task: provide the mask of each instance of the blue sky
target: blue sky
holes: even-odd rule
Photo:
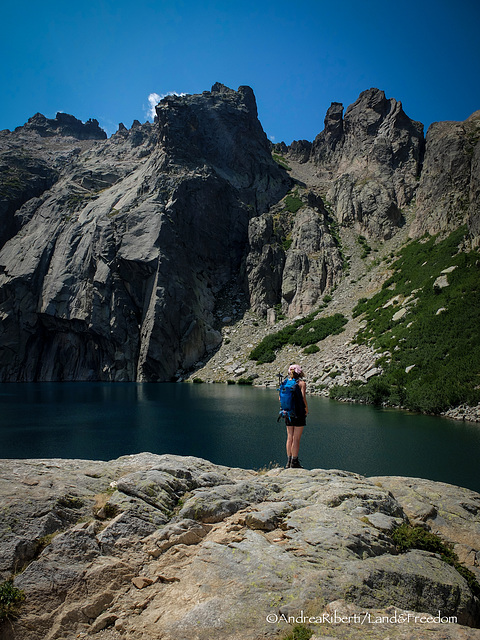
[[[147,119],[149,94],[174,92],[197,93],[209,89],[217,80],[233,88],[246,84],[254,88],[261,122],[269,138],[289,143],[294,139],[313,139],[323,128],[324,115],[332,100],[349,106],[363,90],[376,86],[401,102],[408,116],[427,125],[436,120],[463,120],[480,107],[479,65],[480,61],[480,3],[476,0],[359,1],[345,0],[340,4],[327,0],[245,0],[238,2],[223,0],[80,0],[73,2],[52,0],[10,2],[2,8],[0,129],[17,127],[38,111],[51,118],[60,110],[84,120],[95,117],[110,135],[122,121],[129,128],[135,118],[143,122]]]

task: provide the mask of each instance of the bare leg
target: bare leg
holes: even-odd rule
[[[304,427],[300,427],[289,427],[293,429],[292,443],[291,446],[291,451],[290,455],[294,458],[298,457],[300,442]]]
[[[292,450],[294,439],[294,435],[295,427],[287,425],[287,435],[286,448],[286,452],[288,457],[292,457]]]

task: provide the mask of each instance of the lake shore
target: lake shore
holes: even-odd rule
[[[196,456],[226,466],[257,469],[285,464],[285,425],[277,420],[279,407],[276,389],[225,384],[131,383],[23,383],[1,385],[0,446],[4,458],[59,458],[107,460],[144,451]],[[302,439],[300,458],[305,468],[338,468],[366,475],[392,475],[428,478],[480,491],[477,460],[480,453],[480,432],[476,424],[358,404],[335,402],[320,396],[309,395],[310,412]]]

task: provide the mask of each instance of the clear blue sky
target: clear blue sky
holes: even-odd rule
[[[95,117],[110,135],[122,121],[129,128],[134,119],[147,120],[149,94],[174,92],[199,93],[218,81],[235,88],[246,83],[255,90],[260,119],[268,136],[276,140],[312,139],[322,130],[325,113],[332,100],[349,106],[365,88],[376,87],[402,102],[407,115],[426,124],[439,120],[463,120],[480,107],[480,3],[476,0],[406,0],[402,2],[373,0],[333,2],[329,0],[135,0],[43,0],[4,3],[2,10],[0,48],[1,71],[0,130],[21,125],[37,111],[51,118],[60,110],[84,120]]]

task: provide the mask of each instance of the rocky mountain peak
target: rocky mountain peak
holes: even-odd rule
[[[104,140],[108,137],[104,130],[99,127],[99,122],[95,119],[90,119],[85,123],[73,116],[65,113],[59,112],[54,119],[48,119],[42,113],[37,113],[29,119],[23,127],[18,127],[14,130],[34,131],[43,137],[60,136],[70,136],[82,140]]]
[[[215,83],[210,92],[206,91],[196,95],[168,95],[157,105],[156,110],[160,142],[169,155],[178,161],[197,163],[201,159],[208,164],[212,164],[224,171],[226,169],[235,172],[240,180],[240,175],[250,173],[253,165],[258,162],[271,164],[271,156],[267,138],[258,120],[256,103],[253,91],[248,87],[239,87],[237,92],[220,83]]]
[[[383,153],[381,158],[372,148],[384,146],[389,142],[393,154],[403,151],[402,159],[406,159],[410,154],[416,161],[420,161],[423,142],[423,125],[410,119],[404,112],[401,103],[393,98],[387,99],[383,91],[373,88],[361,93],[356,102],[349,106],[343,117],[343,105],[336,102],[332,103],[325,116],[325,128],[316,138],[312,149],[313,161],[320,166],[330,162],[334,167],[343,167],[347,164],[354,164],[360,152],[369,155],[369,160],[380,162],[386,160]],[[331,155],[340,142],[340,148],[336,154]],[[409,147],[406,154],[404,147]]]
[[[330,107],[327,111],[324,122],[324,139],[327,146],[329,148],[333,151],[338,143],[343,139],[344,132],[343,119],[343,104],[336,102],[332,102]]]
[[[247,105],[250,108],[254,111],[256,116],[256,101],[254,93],[251,87],[244,85],[239,86],[238,91],[233,90],[221,83],[217,82],[211,87],[211,93],[219,93],[225,96],[233,98],[238,94],[243,97],[244,101]]]
[[[230,94],[235,93],[234,91],[222,83],[218,82],[217,82],[212,85],[211,92],[213,93],[217,93]]]
[[[376,88],[372,88],[362,92],[356,102],[348,107],[345,114],[345,124],[347,132],[355,133],[361,136],[368,135],[373,136],[377,134],[382,123],[389,114],[395,109],[397,102],[395,99],[387,99],[384,92]]]
[[[404,113],[401,102],[392,98],[388,99],[383,91],[372,88],[361,93],[357,100],[344,111],[342,103],[333,102],[326,113],[323,130],[311,144],[305,141],[294,142],[287,150],[287,155],[300,162],[310,162],[315,165],[320,189],[332,205],[335,216],[341,224],[354,227],[357,231],[370,237],[379,237],[386,239],[392,236],[404,222],[402,211],[412,200],[417,186],[424,151],[423,125],[412,120]]]

